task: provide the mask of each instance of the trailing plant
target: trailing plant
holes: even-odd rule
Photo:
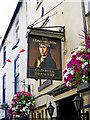
[[[67,67],[65,68],[63,73],[65,85],[70,88],[75,87],[77,87],[77,85],[86,81],[88,81],[88,62],[90,59],[90,54],[88,52],[88,48],[90,48],[90,44],[89,41],[90,37],[87,37],[86,41],[85,39],[85,45],[84,43],[79,46],[77,50],[78,51],[72,51],[71,54],[71,58],[67,60]]]
[[[21,118],[25,118],[26,116],[30,114],[30,112],[34,110],[34,97],[31,93],[23,91],[22,92],[18,92],[13,98],[11,103],[8,109],[8,117],[11,117],[15,119]]]

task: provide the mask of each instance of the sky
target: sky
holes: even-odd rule
[[[6,31],[11,19],[17,4],[19,0],[0,0],[0,37],[4,38],[3,37]],[[0,39],[0,44],[1,42],[1,40],[3,39]]]

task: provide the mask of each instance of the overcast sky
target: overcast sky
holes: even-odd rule
[[[3,37],[6,31],[12,16],[17,4],[19,0],[0,0],[0,37]]]

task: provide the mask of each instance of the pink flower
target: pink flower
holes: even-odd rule
[[[85,67],[88,68],[88,65]]]
[[[69,80],[71,82],[72,75],[70,74],[68,74],[67,80]]]
[[[25,96],[28,96],[28,93],[25,93]]]
[[[67,82],[68,81],[65,77],[64,80],[64,82]]]
[[[12,117],[12,114],[8,114],[8,117]]]
[[[72,86],[68,86],[70,90],[71,89],[74,88]]]
[[[72,62],[70,63],[75,65],[76,64],[76,60],[71,59],[73,60],[69,61]]]
[[[18,98],[16,99],[14,98],[12,100],[15,104],[18,100]]]
[[[83,75],[84,74],[80,74],[81,78]]]
[[[85,52],[84,55],[88,56],[88,52]]]
[[[15,111],[13,114],[14,115],[16,115]]]
[[[84,55],[81,57],[85,60],[87,57],[88,56]]]
[[[65,69],[63,73],[64,74],[68,71]]]
[[[10,113],[12,112],[12,109],[8,109],[7,112]]]
[[[76,55],[73,55],[72,58],[74,60],[76,60]]]
[[[74,69],[75,72],[77,72],[81,70],[76,66]]]
[[[21,95],[22,93],[23,92],[18,92],[17,96],[18,95]]]
[[[12,105],[12,108],[16,106],[14,105]]]
[[[35,109],[33,108],[35,107],[31,107],[31,110]]]
[[[88,54],[88,58],[90,61],[90,54]]]
[[[80,60],[77,60],[77,65],[80,66],[84,63]]]
[[[18,94],[16,94],[16,97],[18,97]]]
[[[29,92],[29,96],[33,96],[30,94]]]
[[[16,119],[16,116],[14,116],[14,119]]]
[[[72,67],[71,63],[68,63],[67,66],[67,68],[71,68]]]
[[[81,53],[77,53],[77,56],[80,57],[81,55]]]
[[[84,74],[86,74],[86,70],[84,68],[83,70]]]
[[[80,84],[80,81],[77,81],[77,84]]]
[[[18,114],[21,116],[22,116],[22,113]]]
[[[25,93],[25,91],[20,92],[23,93]]]
[[[71,54],[72,54],[76,51],[72,51]]]
[[[17,100],[14,98],[11,100],[14,102]]]
[[[21,109],[23,107],[21,106],[18,108]]]

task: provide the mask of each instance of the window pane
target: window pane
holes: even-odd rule
[[[15,79],[15,95],[18,91],[19,87],[18,85],[19,81],[19,56],[17,56],[16,61],[15,59],[14,65],[15,77],[14,75]]]
[[[90,10],[90,0],[85,0],[85,7],[86,15]]]
[[[6,64],[6,45],[3,49],[3,64]]]
[[[5,103],[5,93],[6,89],[5,91],[6,85],[6,74],[4,74],[3,79],[3,103]]]

